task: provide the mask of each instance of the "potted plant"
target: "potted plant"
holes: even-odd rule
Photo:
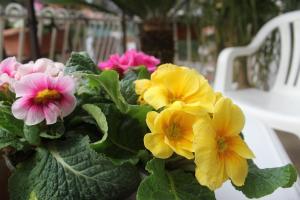
[[[291,165],[269,169],[259,169],[252,160],[254,155],[243,139],[241,132],[245,120],[242,111],[229,99],[224,97],[219,93],[215,93],[203,76],[194,70],[187,67],[181,67],[171,64],[164,64],[156,68],[152,74],[150,69],[143,66],[129,67],[121,72],[103,68],[100,71],[86,53],[73,53],[65,66],[47,59],[42,59],[22,65],[13,58],[6,58],[0,65],[1,96],[0,107],[0,147],[13,169],[8,184],[11,200],[46,199],[79,199],[83,200],[98,199],[118,199],[135,198],[139,200],[158,199],[215,199],[214,190],[222,186],[223,182],[230,180],[234,186],[248,197],[257,198],[270,194],[279,187],[291,187],[297,178],[295,168]]]

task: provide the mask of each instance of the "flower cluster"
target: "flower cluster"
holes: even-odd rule
[[[65,117],[75,109],[76,101],[74,94],[75,90],[75,84],[73,79],[69,76],[63,75],[64,65],[45,58],[39,59],[35,62],[31,62],[24,64],[18,63],[14,57],[10,57],[0,62],[0,87],[8,87],[15,95],[16,99],[12,105],[12,114],[18,119],[24,120],[26,125],[34,125],[40,123],[45,119],[47,124],[52,124],[56,123],[58,117]]]
[[[139,52],[135,50],[129,50],[126,52],[121,56],[118,54],[114,54],[110,56],[108,60],[103,62],[99,62],[98,67],[102,70],[115,70],[122,74],[127,70],[132,67],[144,65],[147,68],[149,72],[153,72],[156,68],[156,67],[160,62],[161,61],[153,56],[148,55],[142,52]]]
[[[175,153],[189,160],[193,159],[196,166],[195,171],[195,175],[199,183],[208,187],[212,190],[219,188],[223,182],[229,179],[237,186],[241,186],[244,184],[248,171],[247,159],[252,159],[254,155],[240,135],[244,125],[244,116],[240,108],[229,99],[224,97],[219,93],[215,93],[208,83],[206,79],[195,71],[195,70],[170,64],[165,64],[160,66],[151,76],[151,80],[145,79],[135,81],[136,94],[140,95],[139,100],[140,103],[151,105],[156,111],[148,112],[146,121],[151,133],[147,133],[144,137],[144,145],[155,157],[163,159],[169,158]]]

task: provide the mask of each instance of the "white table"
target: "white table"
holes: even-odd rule
[[[291,162],[286,152],[278,138],[275,132],[271,129],[267,127],[259,121],[249,115],[246,115],[246,124],[243,133],[246,141],[254,153],[256,157],[254,161],[260,168],[264,168],[277,167],[285,165]],[[300,182],[298,177],[297,181],[292,188],[284,189],[280,188],[276,190],[273,194],[272,194],[260,199],[265,200],[300,200]],[[234,189],[229,180],[221,186],[223,187],[216,191],[216,196],[217,200],[244,200],[248,199],[240,192]]]

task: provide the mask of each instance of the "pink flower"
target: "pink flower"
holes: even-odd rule
[[[151,72],[153,72],[156,68],[156,67],[160,62],[161,61],[153,56],[148,55],[142,52],[139,52],[135,50],[129,50],[126,52],[121,57],[119,54],[115,54],[110,56],[109,60],[102,62],[101,61],[98,65],[101,70],[113,69],[116,70],[122,74],[127,70],[132,67],[140,66],[143,65]]]
[[[4,83],[8,83],[10,86],[13,83],[15,75],[17,70],[20,65],[21,64],[17,62],[15,57],[10,57],[8,58],[7,58],[0,63],[0,86],[4,84]]]
[[[29,63],[21,65],[18,69],[16,75],[16,79],[19,79],[24,76],[29,74],[36,73],[45,73],[51,76],[56,76],[63,75],[64,66],[62,63],[54,62],[51,60],[46,58],[42,58],[35,61],[36,62],[30,61]]]
[[[12,106],[12,112],[14,116],[18,119],[24,120],[26,125],[33,125],[37,124],[41,122],[45,119],[47,124],[52,124],[56,123],[58,117],[64,117],[70,114],[75,108],[76,104],[76,100],[74,95],[75,89],[75,84],[73,79],[69,76],[63,76],[53,77],[49,75],[42,73],[34,73],[25,76],[15,83],[15,89],[16,97],[21,97],[15,101]]]
[[[104,70],[110,70],[118,67],[119,65],[119,61],[120,57],[119,54],[112,54],[114,55],[110,55],[109,59],[106,61],[100,63],[100,61],[98,65],[99,69]]]

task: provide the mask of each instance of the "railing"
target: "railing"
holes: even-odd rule
[[[98,12],[93,12],[89,10],[82,10],[78,11],[59,8],[46,7],[37,12],[37,32],[40,50],[41,55],[57,61],[65,61],[72,51],[87,51],[95,61],[106,59],[110,54],[123,51],[121,43],[122,39],[121,22],[120,17]],[[9,56],[16,56],[19,61],[25,61],[29,59],[31,55],[29,37],[29,31],[26,25],[28,19],[27,10],[19,4],[11,3],[4,8],[0,6],[0,46],[4,51],[0,50],[0,60],[4,59],[4,55]],[[127,34],[130,39],[136,46],[138,45],[137,32],[131,32]],[[6,28],[13,24],[17,27],[11,28]],[[137,26],[132,22],[128,22],[133,26]]]

